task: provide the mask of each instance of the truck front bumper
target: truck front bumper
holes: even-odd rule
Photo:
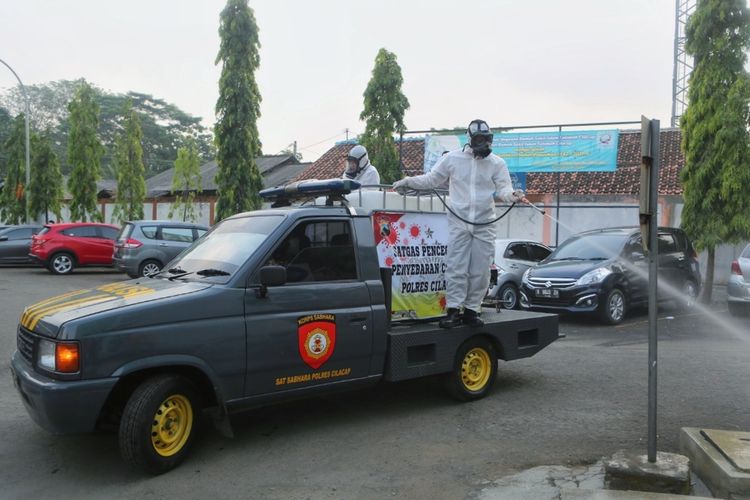
[[[60,434],[85,433],[94,430],[101,410],[112,389],[117,382],[117,378],[65,381],[56,380],[36,373],[17,351],[13,355],[11,365],[11,374],[13,381],[30,416],[40,426],[51,433]]]

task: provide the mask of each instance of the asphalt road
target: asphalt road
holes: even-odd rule
[[[646,453],[647,377],[647,318],[644,312],[633,314],[619,327],[606,327],[587,319],[563,318],[560,330],[568,335],[530,359],[501,364],[493,394],[481,401],[461,405],[448,398],[435,378],[395,384],[383,384],[367,390],[257,410],[233,419],[235,439],[224,439],[205,422],[191,455],[178,469],[157,478],[145,477],[127,468],[119,458],[116,435],[52,436],[31,422],[9,377],[9,359],[15,348],[15,327],[23,306],[58,293],[122,280],[124,275],[107,270],[77,270],[72,276],[56,277],[42,269],[0,269],[0,497],[5,498],[259,498],[462,498],[474,494],[490,481],[537,465],[574,465],[590,463],[621,449]],[[678,452],[678,431],[684,426],[750,431],[750,319],[731,319],[721,301],[721,288],[713,312],[721,322],[704,313],[677,314],[667,308],[660,314],[658,450]]]

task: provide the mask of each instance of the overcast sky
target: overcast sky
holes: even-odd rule
[[[472,118],[483,117],[493,126],[600,121],[638,120],[642,114],[661,119],[663,128],[670,124],[675,1],[671,0],[475,0],[470,2],[437,0],[298,0],[252,0],[261,40],[261,66],[256,75],[263,99],[259,126],[264,153],[273,155],[296,139],[306,161],[315,159],[349,131],[352,136],[365,130],[358,118],[377,51],[383,46],[396,54],[404,76],[403,90],[411,104],[404,121],[411,130],[465,126]],[[12,66],[27,85],[80,77],[113,92],[137,91],[158,96],[213,125],[220,67],[214,64],[219,45],[218,24],[223,0],[131,0],[120,2],[98,0],[28,1],[4,1],[0,18],[0,57]],[[11,73],[0,65],[0,88],[16,84]]]

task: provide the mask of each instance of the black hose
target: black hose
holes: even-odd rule
[[[454,212],[446,202],[436,190],[431,191],[439,198],[441,202],[447,210],[457,218],[465,223],[476,226],[483,226],[490,225],[495,223],[507,215],[510,211],[515,206],[516,202],[513,202],[510,207],[506,210],[499,216],[489,221],[485,222],[477,222],[469,221],[463,218]]]

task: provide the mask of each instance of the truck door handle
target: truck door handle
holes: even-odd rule
[[[352,323],[365,322],[367,319],[367,317],[354,317],[350,319],[350,323]]]
[[[169,246],[168,244],[164,243],[160,243],[157,245],[161,247],[165,247]]]

